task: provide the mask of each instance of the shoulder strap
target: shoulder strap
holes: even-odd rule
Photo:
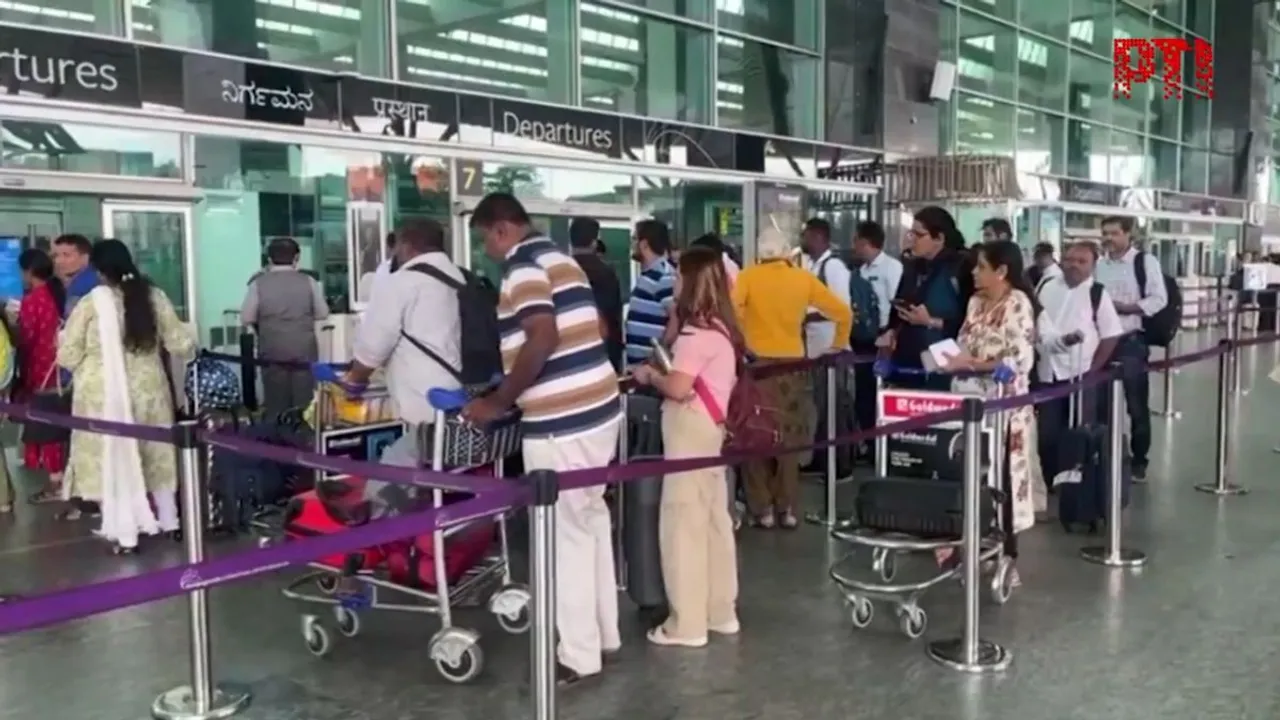
[[[1098,312],[1104,289],[1102,284],[1095,281],[1090,288],[1090,299],[1094,323],[1096,326]]]
[[[1053,279],[1051,275],[1047,277],[1042,277],[1037,284],[1035,288],[1035,294],[1037,299],[1041,293],[1042,289],[1047,285],[1049,281]]]
[[[1147,298],[1146,286],[1147,282],[1147,276],[1146,259],[1148,254],[1140,250],[1134,258],[1134,271],[1136,280],[1138,284],[1139,298]]]
[[[820,262],[817,268],[816,276],[824,286],[828,284],[825,275],[827,265],[833,258],[833,256],[829,255]]]
[[[465,382],[460,368],[456,368],[444,360],[444,358],[417,339],[407,333],[402,326],[400,332],[401,337],[410,343],[421,352],[426,355],[444,369],[460,383]],[[460,282],[450,277],[438,268],[426,263],[421,263],[406,267],[400,270],[417,272],[428,276],[441,282],[456,291],[461,291],[465,286],[465,282]]]

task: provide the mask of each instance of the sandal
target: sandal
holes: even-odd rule
[[[792,530],[797,528],[799,523],[797,516],[790,510],[779,513],[778,518],[778,523],[783,529]]]
[[[763,514],[753,517],[751,523],[753,527],[764,529],[773,529],[775,526],[775,517],[770,513]]]

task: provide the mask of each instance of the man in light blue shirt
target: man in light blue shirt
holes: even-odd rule
[[[1123,334],[1113,356],[1122,363],[1124,391],[1130,422],[1133,480],[1145,480],[1151,441],[1151,428],[1149,398],[1149,378],[1145,365],[1149,357],[1149,347],[1143,334],[1143,319],[1155,315],[1169,303],[1161,266],[1154,256],[1135,247],[1132,240],[1133,219],[1128,217],[1107,217],[1102,220],[1101,226],[1105,250],[1095,270],[1095,277],[1107,290],[1120,317]],[[1136,265],[1143,262],[1146,282],[1140,287]]]

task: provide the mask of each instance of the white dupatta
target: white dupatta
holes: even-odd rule
[[[157,534],[160,529],[148,497],[144,476],[139,440],[106,434],[102,436],[102,524],[100,535],[124,547],[136,546],[139,534]],[[103,394],[102,419],[124,423],[135,423],[125,362],[123,335],[114,289],[99,285],[87,297],[95,309],[102,357]]]

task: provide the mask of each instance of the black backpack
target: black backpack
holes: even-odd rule
[[[502,363],[497,315],[499,295],[497,288],[486,278],[459,267],[465,281],[460,282],[430,264],[419,263],[402,269],[427,275],[454,289],[458,295],[461,333],[461,368],[454,367],[425,345],[402,330],[401,336],[446,369],[465,387],[489,387],[502,373]]]
[[[1175,279],[1162,271],[1162,278],[1166,289],[1167,303],[1160,311],[1151,316],[1143,318],[1143,334],[1148,345],[1166,348],[1170,346],[1180,327],[1183,305],[1182,295]],[[1134,270],[1141,298],[1147,297],[1146,290],[1147,279],[1145,261],[1148,254],[1141,251],[1134,259]]]

